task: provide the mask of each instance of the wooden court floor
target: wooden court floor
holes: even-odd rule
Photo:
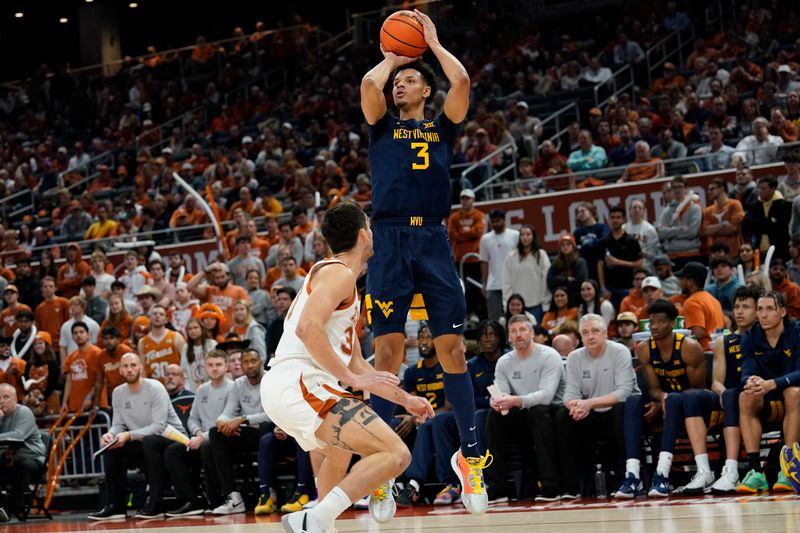
[[[480,516],[468,515],[462,506],[401,509],[395,519],[386,524],[378,525],[364,511],[349,511],[335,524],[339,533],[372,532],[486,532],[490,533],[521,532],[572,533],[719,533],[800,532],[800,495],[776,496],[765,495],[752,497],[705,497],[689,499],[671,498],[667,500],[639,499],[633,502],[599,501],[570,504],[534,504],[526,501],[492,506],[487,514]],[[13,533],[85,532],[141,533],[143,529],[153,529],[160,533],[172,531],[188,533],[283,533],[278,516],[256,517],[249,513],[244,515],[144,521],[131,519],[117,522],[94,523],[86,519],[84,515],[60,515],[53,521],[36,520],[23,523],[2,524],[0,529]]]

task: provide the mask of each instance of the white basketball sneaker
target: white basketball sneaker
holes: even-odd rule
[[[396,504],[393,492],[395,481],[391,480],[378,486],[369,496],[369,515],[378,523],[386,523],[394,517],[396,512]]]

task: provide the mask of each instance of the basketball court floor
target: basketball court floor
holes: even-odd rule
[[[470,516],[461,505],[449,507],[423,507],[399,510],[394,520],[384,525],[375,524],[364,511],[348,511],[336,524],[339,533],[371,532],[485,532],[493,533],[522,532],[571,533],[721,533],[800,532],[800,495],[774,496],[764,495],[752,497],[703,497],[687,499],[673,498],[666,500],[639,499],[635,501],[618,502],[613,500],[572,503],[535,504],[527,501],[492,506],[486,515]],[[60,515],[53,521],[34,520],[24,523],[4,524],[2,530],[12,533],[83,532],[142,533],[142,529],[153,529],[160,533],[173,531],[185,533],[276,533],[283,532],[279,516],[256,517],[250,514],[221,517],[203,516],[192,518],[144,521],[131,519],[115,522],[94,523],[86,519],[84,515]]]

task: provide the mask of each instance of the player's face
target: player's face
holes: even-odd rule
[[[607,331],[597,320],[588,320],[581,326],[580,333],[583,343],[588,349],[593,350],[598,349],[602,347],[607,338]]]
[[[433,338],[431,333],[429,329],[425,328],[419,333],[418,338],[418,345],[419,351],[421,356],[426,359],[435,355],[435,350]]]
[[[746,328],[752,325],[757,320],[756,309],[756,302],[751,298],[747,298],[743,299],[737,299],[734,304],[733,312],[736,326],[738,328]]]
[[[773,299],[768,297],[763,297],[758,299],[757,310],[757,317],[759,322],[763,329],[768,330],[777,327],[782,321],[786,313],[785,308],[779,307]]]
[[[655,313],[650,315],[650,329],[653,339],[658,340],[665,338],[670,335],[671,335],[673,326],[673,321],[669,316],[664,313]]]
[[[225,373],[227,369],[227,365],[224,359],[220,357],[212,357],[206,359],[205,366],[206,372],[210,379],[215,380],[221,378]]]
[[[531,326],[525,322],[514,322],[509,328],[509,338],[517,351],[525,351],[530,347],[533,340]]]
[[[494,329],[488,326],[480,336],[480,350],[484,353],[492,354],[497,351],[499,339]]]
[[[392,93],[395,105],[401,110],[419,103],[429,96],[431,91],[430,87],[426,85],[420,73],[413,69],[405,69],[398,72],[393,81]]]

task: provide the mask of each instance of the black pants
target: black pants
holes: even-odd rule
[[[579,421],[575,421],[570,415],[566,407],[559,408],[556,414],[556,425],[558,437],[559,456],[564,483],[564,489],[566,493],[576,494],[580,493],[580,466],[590,464],[594,457],[591,452],[602,438],[607,438],[609,430],[613,429],[617,460],[621,460],[625,455],[623,423],[624,419],[624,402],[613,406],[610,410],[603,412],[591,411],[587,417]]]
[[[240,435],[227,437],[213,428],[209,431],[209,437],[211,453],[210,458],[213,464],[213,468],[219,481],[220,493],[223,499],[235,491],[234,482],[234,466],[238,464],[234,460],[237,454],[245,452],[257,453],[261,434],[275,428],[273,423],[264,423],[258,428],[246,426],[240,426]],[[218,495],[209,493],[209,501],[213,504]]]
[[[148,498],[157,505],[162,501],[163,491],[166,479],[166,471],[164,463],[164,450],[174,442],[160,435],[146,436],[143,440],[128,441],[122,447],[108,450],[104,455],[105,476],[107,491],[107,503],[124,508],[126,500],[127,488],[127,472],[129,464],[139,465],[144,462],[149,486]]]
[[[493,497],[509,496],[507,477],[507,462],[511,449],[511,444],[515,442],[520,443],[524,464],[529,472],[534,463],[529,450],[535,450],[535,465],[538,469],[538,477],[542,485],[542,495],[551,496],[559,495],[559,484],[557,462],[555,418],[556,408],[551,406],[535,406],[527,409],[513,408],[505,415],[490,409],[487,419],[487,447],[492,451],[494,459],[486,472],[487,483]]]
[[[164,452],[164,461],[172,479],[176,497],[185,502],[198,500],[201,495],[199,490],[200,486],[200,471],[211,456],[210,442],[204,442],[198,450],[187,450],[185,445],[176,442],[168,446]],[[218,482],[218,476],[206,475],[207,490],[208,494],[221,494]],[[222,503],[215,500],[217,504]]]
[[[39,476],[43,471],[45,467],[42,458],[38,460],[23,453],[19,449],[14,452],[12,466],[3,472],[5,478],[10,481],[11,491],[8,497],[9,508],[12,513],[22,513],[25,506],[25,494],[28,490],[32,479]]]

